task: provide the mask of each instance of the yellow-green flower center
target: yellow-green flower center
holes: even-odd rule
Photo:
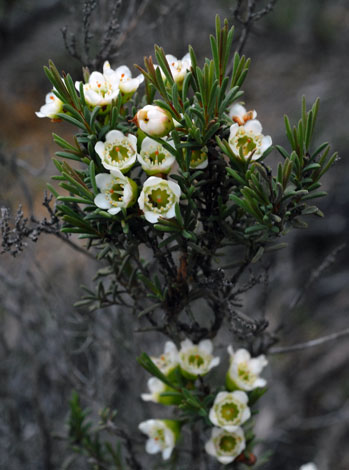
[[[238,154],[242,153],[243,157],[247,157],[253,152],[257,152],[260,150],[262,142],[262,135],[255,135],[251,130],[247,130],[242,126],[240,126],[236,134],[230,141],[230,143]]]
[[[227,453],[231,453],[236,447],[237,441],[235,437],[227,435],[225,435],[220,439],[219,443],[219,447],[223,452]]]
[[[222,417],[224,421],[230,422],[234,422],[235,421],[237,417],[239,417],[240,412],[239,408],[236,403],[230,402],[229,402],[220,406],[218,412],[220,416],[221,417]]]
[[[190,166],[194,168],[201,164],[202,163],[208,158],[207,153],[201,150],[193,150],[191,155]]]
[[[253,374],[249,368],[247,363],[246,362],[242,362],[238,364],[238,376],[240,380],[244,382],[249,384],[253,384],[257,377]]]
[[[134,150],[126,138],[120,143],[106,144],[106,158],[112,163],[121,164],[119,163],[124,163],[134,154]]]
[[[161,214],[166,214],[175,202],[175,194],[171,190],[167,184],[164,182],[154,186],[150,186],[146,187],[144,191],[145,195],[144,202],[145,210],[146,210]]]

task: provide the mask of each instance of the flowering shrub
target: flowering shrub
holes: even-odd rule
[[[323,176],[335,161],[336,154],[330,155],[328,143],[312,149],[312,138],[319,105],[318,99],[309,111],[303,98],[300,121],[293,128],[286,116],[285,123],[289,149],[272,145],[272,138],[263,134],[256,110],[249,111],[242,104],[242,87],[250,61],[236,52],[232,60],[232,72],[228,72],[233,31],[216,19],[216,36],[211,38],[212,59],[207,59],[201,68],[192,47],[180,61],[156,45],[155,53],[158,64],[148,57],[139,77],[133,78],[127,66],[119,66],[114,71],[106,61],[102,72],[94,71],[83,82],[74,82],[68,73],[62,79],[52,61],[44,70],[53,86],[53,101],[42,107],[38,116],[64,120],[79,129],[72,144],[54,133],[54,140],[62,148],[54,162],[59,173],[54,177],[61,189],[48,185],[57,200],[57,214],[63,222],[62,232],[79,235],[106,265],[97,274],[98,283],[96,292],[89,291],[77,305],[87,305],[91,311],[104,306],[117,305],[131,308],[136,320],[169,337],[162,355],[153,358],[144,353],[137,360],[151,375],[148,381],[149,393],[142,393],[143,400],[174,407],[173,419],[150,419],[139,424],[139,430],[148,437],[144,449],[150,454],[161,453],[163,460],[171,459],[187,427],[191,428],[194,436],[200,428],[202,447],[216,462],[238,468],[256,464],[253,416],[259,399],[266,391],[266,380],[260,376],[267,363],[266,355],[272,343],[263,323],[231,320],[236,283],[247,266],[260,260],[267,251],[280,248],[279,239],[291,229],[306,225],[303,219],[309,215],[324,216],[313,200],[326,194],[319,190]],[[221,364],[221,358],[214,355],[212,340],[223,326],[230,328],[234,343],[241,337],[246,344],[235,351],[229,346],[230,365]],[[236,247],[243,259],[224,271],[220,264],[221,251],[231,246]],[[75,400],[72,406],[71,435],[75,436],[78,422],[82,431],[83,416]],[[275,176],[267,162],[273,149],[281,156]],[[196,300],[205,301],[205,318],[193,310]],[[218,365],[226,371],[226,381],[215,378]],[[106,454],[114,455],[107,445]]]

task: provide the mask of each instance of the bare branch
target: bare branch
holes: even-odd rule
[[[306,349],[321,345],[328,342],[337,340],[339,338],[349,335],[349,328],[344,329],[344,330],[322,337],[303,343],[296,344],[292,346],[286,347],[278,347],[272,348],[269,352],[269,354],[281,354],[286,353],[293,352]]]

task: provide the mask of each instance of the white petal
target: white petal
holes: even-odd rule
[[[165,354],[170,353],[178,353],[178,350],[175,344],[171,341],[167,341],[165,344],[164,352]]]
[[[175,195],[177,199],[179,199],[181,194],[181,190],[179,185],[178,184],[171,181],[168,181],[169,188],[170,188]]]
[[[109,201],[107,200],[105,195],[102,193],[98,193],[94,199],[94,204],[98,207],[102,209],[109,209],[111,205]]]
[[[263,154],[272,144],[272,140],[271,136],[264,136],[262,140],[261,149],[261,154]]]
[[[259,375],[263,369],[268,363],[268,362],[265,356],[264,355],[260,355],[260,356],[251,359],[249,365],[250,370],[254,373],[254,374]]]
[[[93,71],[89,78],[89,84],[90,84],[94,87],[98,87],[99,84],[102,85],[106,84],[105,83],[105,78],[102,73],[101,73],[97,71]]]
[[[113,207],[109,209],[108,212],[109,213],[112,215],[115,215],[121,211],[121,207]]]
[[[216,455],[216,450],[212,440],[210,440],[206,442],[205,447],[206,452],[210,455],[215,457]]]
[[[156,393],[161,393],[163,392],[165,388],[165,384],[162,381],[155,377],[152,377],[148,380],[147,385],[151,393],[155,394]]]
[[[229,140],[230,140],[235,137],[236,134],[239,128],[239,125],[236,123],[235,123],[230,127],[230,131]]]
[[[235,352],[234,357],[234,362],[238,363],[243,362],[248,362],[250,359],[250,353],[245,349],[239,349]]]
[[[144,191],[141,191],[140,195],[137,202],[138,202],[139,207],[143,212],[144,208]]]
[[[249,407],[246,407],[243,412],[241,419],[241,423],[243,423],[247,421],[251,416],[251,412]]]
[[[162,454],[162,458],[165,460],[169,459],[172,453],[173,449],[173,447],[168,447],[164,449],[163,448]]]
[[[107,143],[113,143],[113,142],[121,140],[125,138],[125,136],[121,131],[117,130],[112,130],[107,133],[105,138]]]
[[[161,446],[159,442],[158,442],[153,439],[149,439],[147,440],[145,448],[146,448],[146,452],[150,454],[155,454],[161,451]]]
[[[234,354],[234,350],[232,345],[229,345],[227,348],[228,354],[231,356],[235,355]]]
[[[240,118],[246,114],[246,108],[240,104],[238,103],[234,103],[229,109],[229,117],[233,117],[236,116]]]
[[[105,61],[103,65],[103,74],[104,74],[112,69],[111,68],[109,61]]]
[[[80,88],[80,85],[81,81],[75,81],[75,87],[79,92]]]
[[[143,187],[144,188],[145,188],[156,185],[164,181],[163,179],[158,177],[152,176],[151,176],[144,182]]]
[[[117,178],[121,180],[126,183],[127,181],[127,177],[125,177],[119,169],[114,169],[109,173],[115,178]]]
[[[214,439],[220,435],[221,433],[222,435],[222,430],[219,428],[216,427],[212,429],[212,431],[211,438]]]
[[[220,358],[218,357],[216,357],[212,359],[209,365],[209,370],[210,370],[214,367],[218,366],[220,363]]]
[[[266,380],[262,378],[258,378],[254,383],[254,384],[253,388],[261,388],[266,386],[267,382]]]
[[[234,461],[235,457],[236,456],[217,456],[217,460],[224,465],[226,465]]]
[[[127,137],[134,151],[137,152],[137,138],[136,136],[132,134],[128,134]]]
[[[213,407],[210,410],[209,415],[209,419],[213,425],[218,426],[220,426],[219,425],[216,412]]]
[[[230,393],[225,391],[223,392],[219,392],[216,397],[214,403],[215,404],[223,400],[228,396],[230,395]]]
[[[175,205],[172,205],[170,209],[168,210],[166,214],[161,215],[161,217],[168,219],[174,218],[175,216]]]
[[[144,433],[145,434],[149,434],[149,433],[153,427],[157,425],[157,420],[151,419],[149,419],[149,420],[139,423],[138,427],[140,431]]]
[[[92,106],[96,106],[102,104],[103,100],[103,98],[98,93],[91,89],[87,89],[89,90],[84,90],[84,94],[86,102],[92,105]]]
[[[141,394],[141,399],[144,401],[153,401],[154,399],[153,395],[151,394]]]
[[[231,395],[237,400],[242,403],[247,404],[248,402],[248,397],[246,393],[242,391],[236,390],[238,391],[231,392]]]
[[[96,181],[97,187],[102,190],[104,190],[111,182],[113,178],[112,177],[109,173],[101,173],[97,175],[96,175],[95,179]]]
[[[177,58],[174,56],[170,54],[168,54],[165,56],[167,61],[171,66],[173,62],[177,62]]]
[[[213,345],[211,340],[207,339],[206,340],[202,340],[198,345],[199,350],[201,350],[208,355],[211,355],[213,350]]]
[[[100,141],[96,143],[95,147],[95,151],[99,156],[102,160],[104,158],[104,154],[105,144],[102,142]]]
[[[126,94],[132,93],[136,91],[139,85],[139,82],[137,78],[133,78],[135,79],[131,79],[125,80],[120,82],[119,87],[121,91],[122,92]]]
[[[126,65],[122,65],[115,69],[115,73],[116,73],[119,79],[124,77],[121,76],[123,75],[127,78],[131,78],[132,76],[132,74],[130,70]]]
[[[145,210],[144,215],[145,217],[148,222],[153,223],[157,223],[159,219],[160,215],[152,212],[146,211]]]
[[[147,152],[151,153],[157,149],[158,143],[154,140],[147,136],[147,137],[144,138],[141,145],[141,152]]]
[[[184,352],[188,349],[193,348],[194,345],[191,340],[187,339],[186,339],[180,343],[181,347],[181,351]]]
[[[262,127],[261,123],[257,120],[253,119],[254,120],[249,120],[244,126],[245,129],[249,131],[251,131],[256,135],[260,135],[262,132]]]

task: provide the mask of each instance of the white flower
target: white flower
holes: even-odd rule
[[[115,170],[110,173],[101,173],[96,176],[96,184],[101,192],[95,196],[94,202],[97,207],[107,210],[110,214],[114,215],[121,211],[121,208],[126,208],[133,204],[135,201],[137,193],[137,186],[135,182],[129,178],[125,177],[119,170]]]
[[[176,345],[170,341],[166,341],[164,351],[159,357],[151,357],[151,359],[163,374],[167,376],[176,368],[179,362],[178,355],[178,351]]]
[[[40,111],[35,113],[37,117],[42,118],[46,117],[51,119],[55,119],[57,116],[57,114],[63,112],[63,102],[52,92],[51,92],[46,95],[45,101],[45,105],[41,106]]]
[[[147,105],[137,112],[134,118],[135,124],[144,132],[154,137],[162,137],[166,135],[173,129],[174,125],[173,120],[169,112],[165,110],[158,106],[152,105]]]
[[[205,169],[208,165],[208,154],[202,149],[200,150],[193,150],[191,155],[190,166],[191,169]]]
[[[145,401],[150,401],[155,403],[159,403],[165,405],[172,405],[180,403],[181,400],[180,397],[172,395],[162,396],[161,394],[168,392],[174,392],[174,389],[164,384],[162,381],[155,377],[152,377],[148,380],[147,385],[150,393],[145,393],[141,394],[141,398]]]
[[[106,141],[102,142],[100,141],[96,143],[95,150],[101,159],[102,164],[106,169],[113,170],[117,169],[124,173],[126,173],[135,164],[137,157],[137,137],[129,133],[127,136],[120,131],[116,130],[111,130],[106,135]]]
[[[228,110],[228,114],[229,116],[232,120],[240,125],[244,125],[247,121],[255,119],[257,117],[257,113],[255,110],[247,111],[245,107],[238,103],[234,103]]]
[[[313,463],[309,463],[302,465],[300,468],[300,470],[318,470],[317,466]]]
[[[195,346],[188,338],[181,343],[181,348],[179,352],[179,362],[182,373],[189,378],[193,379],[200,375],[205,375],[214,367],[220,363],[220,357],[213,357],[212,353],[213,347],[211,340],[203,340]]]
[[[230,355],[230,366],[226,378],[226,382],[228,390],[241,389],[241,390],[250,391],[256,388],[263,387],[266,385],[267,381],[259,376],[264,367],[268,364],[268,362],[265,356],[261,355],[255,358],[251,358],[250,353],[245,349],[239,349],[234,353],[232,346],[228,346],[228,352]]]
[[[169,459],[172,453],[175,443],[179,436],[179,423],[174,420],[168,420],[150,419],[139,424],[139,430],[150,437],[146,443],[146,452],[150,454],[162,453],[162,458],[165,460]]]
[[[132,79],[132,74],[129,68],[124,65],[120,66],[114,70],[111,67],[109,62],[105,60],[103,67],[103,75],[110,81],[114,83],[118,83],[119,88],[122,94],[127,95],[131,95],[137,90],[139,86],[144,80],[143,73]]]
[[[170,171],[171,167],[175,161],[175,156],[168,151],[159,143],[149,137],[145,137],[142,142],[140,153],[137,157],[139,162],[141,165],[143,170],[149,175],[154,175],[160,173],[167,173]],[[173,142],[169,141],[168,143],[173,146]]]
[[[241,153],[244,159],[252,158],[254,160],[259,159],[262,155],[272,144],[272,140],[270,136],[264,136],[262,133],[262,126],[259,120],[253,119],[248,121],[242,125],[235,123],[230,127],[230,134],[228,142],[233,152],[239,157]]]
[[[190,54],[188,53],[179,61],[175,56],[171,55],[167,55],[165,56],[169,65],[173,78],[179,89],[181,89],[186,75],[190,70],[191,64]]]
[[[93,71],[90,76],[87,84],[83,84],[83,89],[86,102],[92,107],[99,106],[103,107],[111,104],[117,97],[119,93],[119,82],[116,76],[112,74],[105,75],[97,71]],[[78,81],[74,83],[76,88],[79,92],[81,82]]]
[[[155,377],[152,377],[148,380],[147,385],[150,392],[151,393],[141,394],[141,398],[145,401],[151,401],[157,403],[159,403],[161,398],[160,394],[166,391],[166,386],[162,381]]]
[[[215,457],[221,463],[225,465],[232,462],[242,453],[246,446],[244,434],[242,429],[238,428],[233,432],[228,432],[223,429],[217,428],[213,428],[211,438],[205,445],[205,449],[208,454]]]
[[[246,393],[242,391],[236,391],[232,392],[222,392],[218,393],[211,409],[210,408],[209,417],[210,421],[216,426],[222,428],[228,432],[232,432],[249,419],[251,415],[250,409],[248,406],[248,397]]]
[[[145,219],[151,223],[157,223],[160,217],[168,219],[175,217],[175,204],[179,202],[181,191],[179,185],[171,181],[168,181],[158,177],[151,176],[144,182],[142,191],[138,199],[139,208],[144,212]]]

